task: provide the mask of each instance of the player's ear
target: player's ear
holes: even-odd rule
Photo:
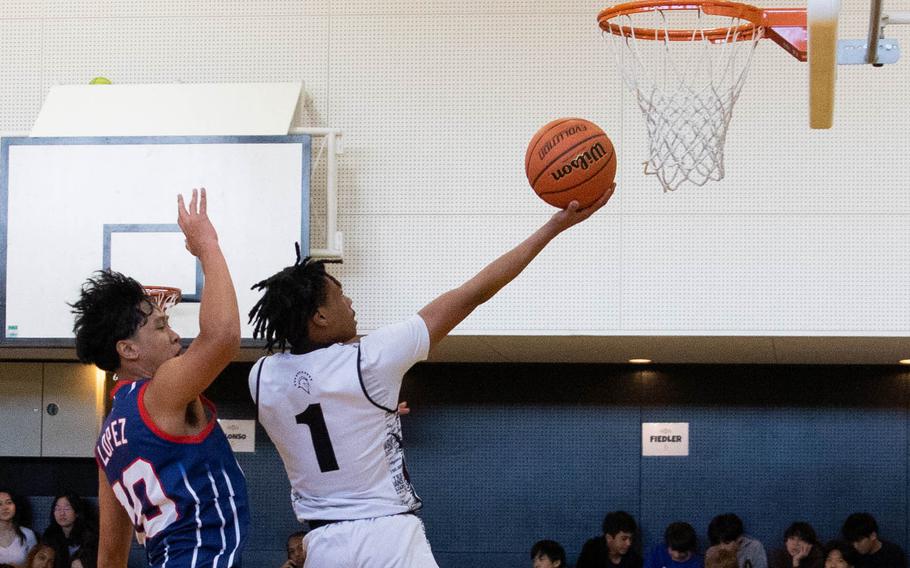
[[[139,355],[139,351],[138,347],[134,341],[128,339],[124,339],[117,342],[115,347],[120,358],[124,360],[133,360],[137,359]]]
[[[319,307],[310,319],[310,323],[315,326],[322,328],[327,327],[329,323],[328,320],[327,314],[324,310],[323,307]]]

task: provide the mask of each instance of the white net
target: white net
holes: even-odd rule
[[[709,180],[721,180],[724,176],[724,143],[733,108],[745,81],[755,47],[763,33],[763,28],[739,17],[710,15],[694,4],[685,9],[657,9],[617,16],[609,23],[626,29],[623,34],[605,32],[625,83],[633,92],[646,120],[649,140],[649,156],[645,164],[645,174],[657,176],[665,191],[674,191],[687,182],[701,187]],[[678,30],[690,30],[682,37]]]
[[[158,286],[144,286],[145,293],[161,310],[166,312],[167,310],[180,302],[182,298],[181,290],[177,288]]]

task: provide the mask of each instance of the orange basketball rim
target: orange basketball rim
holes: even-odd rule
[[[723,0],[638,0],[606,8],[598,16],[598,23],[609,43],[624,81],[635,95],[635,100],[646,119],[649,142],[649,154],[643,174],[656,176],[665,191],[673,191],[685,184],[703,185],[710,180],[724,179],[724,145],[734,106],[744,84],[756,45],[764,38],[772,39],[800,62],[808,59],[808,16],[806,8],[782,8],[762,9],[751,5]]]
[[[708,41],[715,43],[730,41],[752,40],[756,32],[772,40],[800,61],[807,61],[807,13],[805,8],[760,8],[747,4],[718,0],[639,0],[608,7],[598,14],[598,23],[602,30],[615,35],[645,40],[672,41]],[[665,29],[640,27],[618,24],[615,20],[638,13],[666,11],[667,10],[699,10],[706,15],[736,18],[744,22],[732,30],[728,27],[708,29]]]

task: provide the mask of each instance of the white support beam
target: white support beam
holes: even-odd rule
[[[289,134],[303,134],[318,137],[325,137],[327,145],[326,150],[326,247],[319,249],[312,248],[309,252],[310,257],[323,259],[341,259],[343,255],[343,233],[337,230],[337,208],[338,204],[337,187],[337,156],[343,152],[341,141],[342,130],[331,128],[294,127],[289,130]]]
[[[890,12],[890,13],[883,15],[881,19],[882,26],[885,26],[895,24],[910,24],[910,12]]]

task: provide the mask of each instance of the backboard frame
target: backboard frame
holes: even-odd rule
[[[144,148],[173,145],[210,145],[227,148],[245,145],[256,150],[258,144],[277,145],[277,149],[264,151],[281,154],[284,162],[292,165],[296,157],[299,178],[294,186],[287,185],[281,194],[285,201],[273,203],[271,207],[293,209],[285,215],[293,223],[283,222],[283,230],[288,236],[270,245],[279,250],[274,253],[268,252],[262,255],[272,259],[272,263],[256,269],[256,278],[267,276],[266,272],[283,267],[291,262],[293,241],[299,241],[304,251],[310,251],[310,187],[312,139],[310,135],[280,136],[72,137],[5,137],[0,140],[0,347],[44,348],[73,347],[74,340],[70,333],[57,333],[52,336],[34,337],[23,330],[21,321],[17,329],[8,329],[10,312],[10,260],[9,256],[10,238],[10,191],[24,191],[10,186],[10,168],[16,169],[16,159],[10,160],[10,150],[27,146],[66,147],[77,146],[138,146]],[[176,233],[170,239],[182,238],[176,225],[176,194],[193,188],[180,186],[172,189],[168,186],[165,206],[153,202],[154,207],[166,207],[168,212],[149,223],[93,221],[98,233],[91,238],[96,251],[96,264],[76,281],[68,282],[67,297],[45,301],[57,303],[68,312],[67,302],[72,302],[78,295],[78,287],[93,270],[111,267],[110,244],[112,236],[130,233]],[[185,300],[197,299],[202,290],[201,266],[184,251],[191,261],[189,279],[196,281],[196,286],[186,286]],[[36,281],[57,279],[59,275],[40,268],[43,263],[36,260],[33,270]],[[268,189],[257,187],[245,199],[268,200],[271,194]],[[224,202],[214,201],[209,213],[220,210],[224,216]],[[240,295],[251,283],[243,281],[234,283]],[[149,281],[142,284],[173,285],[168,281]],[[224,243],[225,228],[215,224]],[[258,250],[264,248],[260,243],[250,245]],[[196,334],[181,332],[185,338]],[[188,308],[198,313],[198,306]],[[99,180],[103,180],[103,172],[99,172]],[[245,343],[253,343],[247,335]],[[293,172],[290,178],[284,177],[293,183]],[[265,223],[270,218],[260,216]],[[69,330],[73,321],[69,315]],[[288,204],[288,197],[296,202]],[[62,316],[57,316],[58,327]],[[147,201],[142,207],[151,206]]]

